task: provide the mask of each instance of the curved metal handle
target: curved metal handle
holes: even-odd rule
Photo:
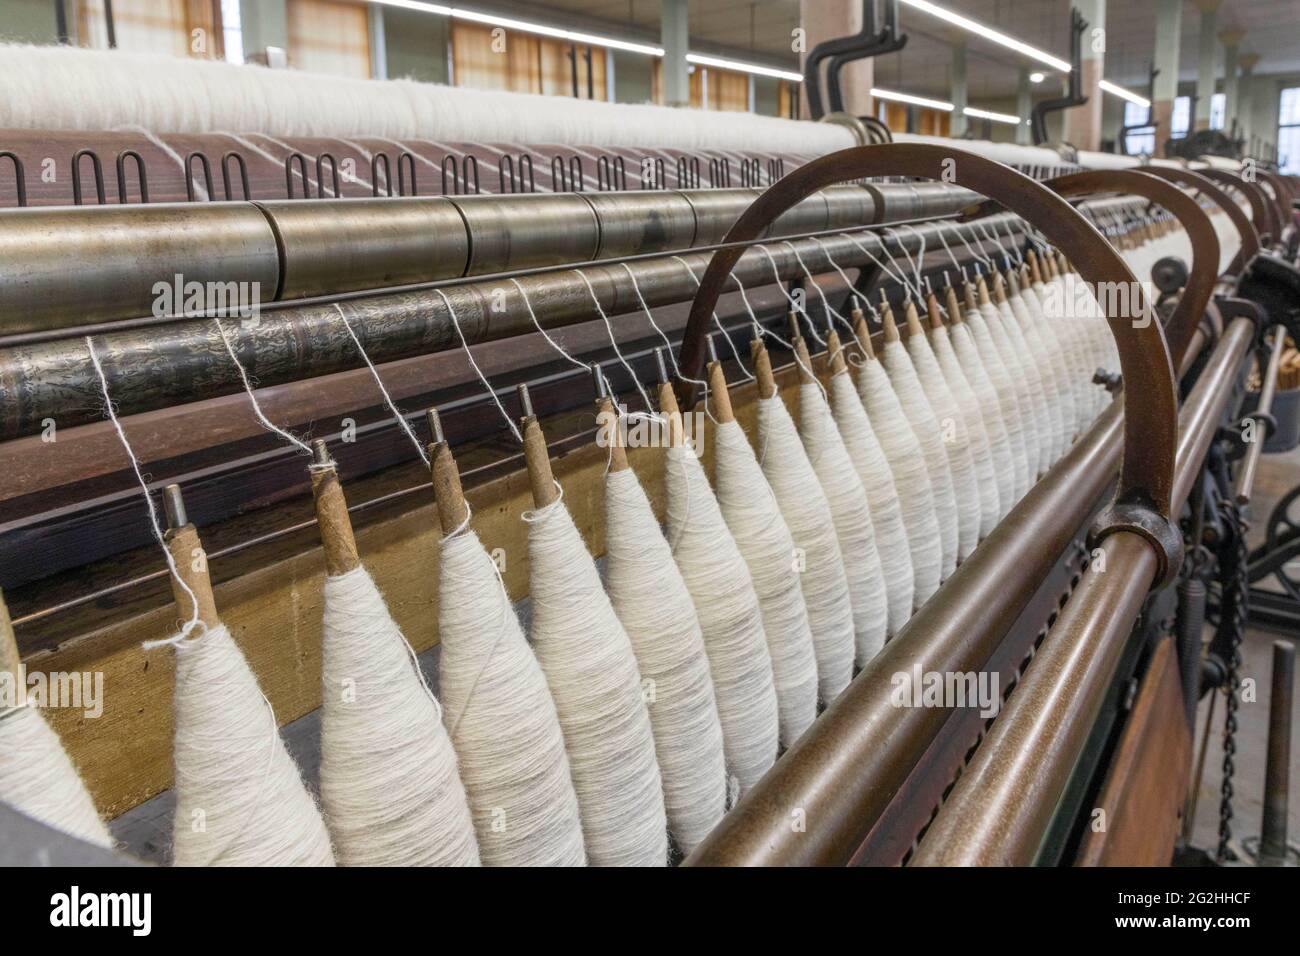
[[[1261,246],[1258,233],[1251,221],[1225,191],[1212,180],[1200,173],[1182,167],[1144,166],[1141,171],[1201,192],[1220,206],[1238,231],[1241,242],[1241,247],[1228,270],[1239,274],[1241,268],[1259,253]]]
[[[1174,373],[1164,334],[1143,291],[1123,259],[1082,215],[1060,196],[1012,168],[965,151],[930,144],[896,143],[848,148],[803,165],[758,197],[729,230],[723,243],[742,243],[759,237],[784,211],[819,190],[845,181],[869,177],[904,176],[937,180],[961,186],[988,196],[1036,226],[1070,257],[1085,280],[1096,290],[1129,289],[1127,314],[1106,316],[1116,342],[1129,401],[1125,411],[1124,451],[1115,503],[1131,510],[1152,512],[1159,523],[1169,523],[1177,432],[1177,404]],[[694,405],[695,387],[690,380],[702,378],[705,355],[705,332],[723,287],[744,249],[733,246],[715,252],[697,290],[684,334],[679,363],[683,375],[677,386],[683,409]],[[1163,546],[1147,534],[1164,563],[1177,565],[1166,541]]]
[[[1251,218],[1260,237],[1261,245],[1267,245],[1274,236],[1274,226],[1271,205],[1257,185],[1246,181],[1239,176],[1226,170],[1211,167],[1199,171],[1201,175],[1218,182],[1237,189],[1245,194],[1251,207],[1252,213]]]
[[[1094,170],[1062,175],[1042,183],[1063,197],[1100,193],[1121,193],[1141,196],[1163,207],[1176,217],[1188,234],[1192,245],[1193,261],[1187,286],[1165,328],[1165,334],[1175,366],[1180,363],[1216,284],[1221,247],[1209,217],[1194,200],[1171,183],[1137,170]]]

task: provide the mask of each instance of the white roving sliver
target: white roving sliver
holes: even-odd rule
[[[478,865],[479,857],[474,828],[452,745],[435,702],[417,670],[416,660],[365,567],[359,566],[341,575],[326,575],[324,586],[324,627],[322,643],[321,802],[340,866],[440,866]]]
[[[900,500],[892,471],[847,370],[831,375],[828,389],[835,421],[846,448],[866,492],[886,588],[888,617],[887,633],[891,636],[899,632],[912,614],[915,584],[911,553]]]
[[[68,834],[104,848],[111,848],[115,842],[100,817],[88,792],[58,736],[34,706],[17,706],[0,712],[0,801],[37,820]]]
[[[851,680],[856,647],[853,613],[847,578],[830,508],[788,411],[779,395],[757,399],[758,439],[761,465],[802,559],[800,581],[813,635],[821,700],[829,705]]]
[[[914,605],[919,608],[938,590],[942,566],[942,546],[938,518],[926,465],[918,440],[907,419],[884,369],[874,357],[866,357],[860,366],[858,384],[859,396],[890,467],[907,533],[914,578]]]
[[[954,413],[959,416],[966,429],[979,497],[979,539],[985,538],[991,532],[1001,515],[999,492],[992,445],[979,402],[955,352],[947,329],[941,325],[930,330],[929,337],[933,360],[938,364],[951,396]],[[1003,448],[1004,453],[1009,461],[1009,448]],[[1005,432],[1001,437],[1005,443]]]
[[[176,804],[174,820],[173,864],[179,866],[331,866],[335,862],[324,822],[280,736],[275,719],[246,660],[223,624],[175,644],[175,721],[174,757]]]
[[[735,421],[718,422],[714,428],[716,498],[727,525],[748,568],[760,606],[778,700],[781,745],[788,748],[816,718],[818,694],[818,673],[811,626],[795,561],[795,543],[776,500],[741,426]]]
[[[752,787],[775,761],[779,746],[779,706],[759,602],[747,568],[723,517],[694,449],[685,443],[666,449],[667,537],[675,560],[695,606],[704,638],[722,730],[727,769],[741,795]]]
[[[662,780],[669,829],[681,851],[689,854],[726,812],[727,780],[723,736],[702,631],[692,600],[636,474],[627,468],[606,474],[606,579],[610,600],[631,641],[641,679],[653,689],[647,700]]]
[[[918,441],[933,493],[935,511],[938,518],[942,555],[941,580],[945,579],[955,571],[959,543],[957,502],[952,473],[942,431],[905,348],[900,341],[884,342],[881,359],[904,414]]]
[[[908,336],[906,347],[917,378],[939,424],[942,443],[949,461],[957,508],[958,546],[958,561],[964,561],[973,552],[980,538],[980,528],[986,508],[972,451],[971,432],[926,336],[919,329]],[[987,485],[990,494],[996,494],[992,481],[990,464],[987,476]],[[990,500],[989,507],[996,507],[995,501]]]
[[[468,528],[441,541],[438,586],[439,679],[444,721],[457,754],[484,866],[582,866],[586,860],[579,808],[559,720],[546,680],[528,643],[494,565],[475,533]]]
[[[805,383],[800,385],[800,433],[807,455],[827,499],[839,544],[848,583],[855,633],[855,664],[864,667],[884,646],[888,623],[887,595],[868,500],[857,471],[845,447],[819,384]]]
[[[561,498],[524,516],[529,525],[530,592],[533,608],[532,635],[535,652],[552,693],[562,728],[581,815],[588,862],[597,866],[639,865],[665,866],[668,852],[667,821],[652,729],[631,644],[603,589],[595,566]]]

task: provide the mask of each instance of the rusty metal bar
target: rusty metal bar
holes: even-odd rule
[[[1096,718],[1127,640],[1158,571],[1153,550],[1144,538],[1121,530],[1101,540],[1099,559],[1086,573],[1019,684],[926,833],[913,860],[913,865],[1028,865],[1033,862]],[[1185,404],[1181,414],[1173,506],[1181,508],[1199,471],[1242,361],[1253,339],[1254,326],[1248,319],[1237,319],[1229,326]]]
[[[1276,641],[1273,645],[1272,674],[1263,815],[1259,848],[1261,860],[1278,866],[1293,852],[1288,849],[1288,816],[1291,739],[1296,648],[1289,641]]]
[[[1260,395],[1256,409],[1248,417],[1254,418],[1262,429],[1265,422],[1271,421],[1271,411],[1274,399],[1278,372],[1286,338],[1286,328],[1278,324],[1273,331],[1273,338],[1266,367],[1261,372]],[[1264,445],[1268,435],[1255,435],[1255,441],[1249,444],[1238,474],[1236,500],[1242,506],[1250,503],[1253,487]]]

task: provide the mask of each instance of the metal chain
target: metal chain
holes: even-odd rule
[[[1225,684],[1225,713],[1219,835],[1216,861],[1223,862],[1229,858],[1233,807],[1235,765],[1238,699],[1240,681],[1238,672],[1242,663],[1241,651],[1249,610],[1249,591],[1247,534],[1248,526],[1238,505],[1229,499],[1220,500],[1220,510],[1235,539],[1231,577],[1223,580],[1222,602],[1219,629],[1227,634],[1229,651]]]

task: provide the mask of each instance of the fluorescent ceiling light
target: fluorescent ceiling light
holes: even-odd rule
[[[1029,78],[1030,82],[1034,84],[1040,84],[1045,80],[1046,74],[1042,72],[1037,71],[1030,73]]]
[[[1149,108],[1151,104],[1149,100],[1141,96],[1115,84],[1102,79],[1099,83],[1099,89],[1145,108]]]
[[[905,103],[948,112],[954,110],[954,105],[951,103],[873,87],[870,91],[871,96],[880,99]]]
[[[1037,48],[952,11],[925,0],[902,0],[903,4],[935,17],[997,44],[1013,50],[1056,69],[1068,73],[1071,69],[1070,63]]]
[[[1021,121],[1019,116],[1014,115],[984,110],[971,107],[966,107],[963,112],[966,116],[1015,125],[1019,125]]]
[[[692,53],[687,53],[686,60],[690,63],[708,67],[731,70],[783,79],[797,82],[803,80],[803,74],[795,72],[716,57]]]

